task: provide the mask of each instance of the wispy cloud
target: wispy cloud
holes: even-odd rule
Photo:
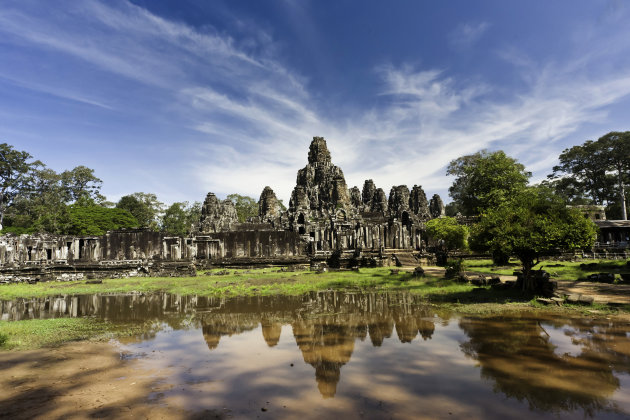
[[[0,74],[0,79],[6,82],[25,89],[54,96],[59,98],[81,103],[111,110],[113,109],[113,107],[104,103],[64,89],[56,88],[51,86],[20,80]]]
[[[457,48],[468,47],[476,43],[484,34],[489,29],[490,25],[488,22],[469,23],[459,24],[451,33],[449,37],[449,41],[452,46]]]
[[[284,64],[267,33],[242,46],[237,36],[222,34],[210,27],[198,28],[159,17],[140,7],[121,1],[113,3],[86,1],[51,16],[38,12],[34,2],[30,9],[5,7],[0,12],[0,34],[42,50],[55,52],[87,64],[97,70],[152,88],[157,101],[150,111],[180,127],[182,135],[171,164],[178,168],[168,180],[161,171],[144,171],[145,176],[155,173],[149,185],[164,184],[162,200],[203,199],[199,191],[211,191],[223,195],[236,192],[257,197],[264,186],[269,185],[286,201],[295,183],[295,172],[306,164],[307,147],[312,136],[321,135],[328,138],[334,162],[344,169],[349,186],[360,185],[369,177],[386,190],[398,184],[422,184],[428,194],[445,192],[451,180],[444,176],[444,168],[452,159],[486,148],[503,149],[543,175],[564,145],[558,143],[588,123],[603,122],[610,107],[630,94],[630,75],[618,68],[600,74],[587,71],[597,63],[583,61],[584,55],[576,55],[568,64],[538,63],[521,57],[513,50],[502,57],[512,60],[522,77],[523,87],[511,97],[496,94],[499,88],[490,81],[473,81],[451,74],[448,69],[423,68],[385,64],[376,68],[374,74],[381,87],[376,106],[356,110],[343,117],[325,117],[324,106],[337,106],[317,98],[305,78]],[[72,84],[46,87],[27,81],[24,86],[94,105],[108,106],[107,99],[86,94],[80,86]],[[458,46],[474,44],[489,27],[488,23],[462,24],[452,34],[451,42]],[[191,191],[199,197],[176,195]]]

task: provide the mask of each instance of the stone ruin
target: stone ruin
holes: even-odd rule
[[[363,264],[380,265],[394,254],[415,253],[426,250],[425,221],[444,216],[444,204],[436,193],[429,201],[421,186],[415,184],[411,190],[405,185],[392,186],[389,196],[370,179],[365,181],[362,187],[348,188],[342,169],[333,164],[325,139],[314,136],[309,148],[307,165],[298,171],[296,185],[291,194],[288,210],[283,211],[273,190],[267,185],[260,194],[258,216],[243,223],[239,222],[234,204],[229,200],[219,200],[214,193],[208,193],[203,203],[200,221],[189,237],[173,237],[143,229],[114,231],[98,237],[72,237],[45,235],[5,235],[0,237],[0,281],[18,281],[30,269],[33,274],[26,278],[62,279],[61,273],[73,278],[83,272],[99,277],[101,267],[126,267],[122,275],[149,275],[156,273],[175,275],[187,275],[189,266],[279,264],[305,264],[334,259],[353,265]],[[175,268],[169,271],[168,264]]]
[[[410,190],[406,185],[392,186],[388,198],[382,188],[377,188],[372,179],[364,181],[362,189],[356,186],[348,188],[343,172],[339,167],[333,164],[326,142],[323,137],[314,137],[309,148],[307,165],[298,171],[296,185],[291,194],[288,210],[282,212],[274,191],[267,185],[260,195],[259,215],[244,223],[238,223],[233,205],[227,200],[221,202],[211,192],[204,203],[202,218],[195,235],[196,239],[208,234],[208,240],[219,240],[216,247],[207,252],[200,252],[199,244],[195,254],[196,259],[255,258],[280,258],[304,256],[308,259],[326,258],[335,253],[345,254],[347,258],[358,257],[380,258],[386,252],[395,250],[406,251],[419,251],[425,249],[424,224],[428,219],[444,216],[444,204],[436,193],[429,202],[421,186],[416,185]]]

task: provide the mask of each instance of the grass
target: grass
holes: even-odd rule
[[[118,337],[138,335],[147,330],[145,325],[140,323],[136,324],[115,324],[102,320],[87,318],[59,318],[55,319],[44,319],[4,322],[0,322],[0,350],[24,350],[57,346],[70,341],[89,340],[106,340]]]
[[[626,273],[630,273],[630,267],[626,265],[626,260],[586,260],[578,262],[562,262],[545,260],[533,268],[546,270],[554,280],[566,280],[570,281],[585,280],[589,274],[598,273],[612,273],[617,274]],[[520,270],[520,262],[515,259],[511,259],[509,265],[500,267],[494,267],[491,260],[469,260],[465,262],[465,269],[470,271],[493,274],[512,275],[515,270]],[[581,268],[580,264],[596,263],[598,266]]]
[[[86,284],[82,281],[68,282],[44,282],[36,284],[14,284],[0,286],[0,299],[6,300],[21,297],[38,297],[74,294],[149,292],[167,292],[180,295],[225,296],[278,295],[297,295],[311,291],[331,289],[384,289],[388,290],[407,289],[420,292],[434,286],[441,287],[456,287],[449,283],[441,283],[439,278],[435,277],[414,278],[411,273],[402,272],[391,276],[389,268],[376,268],[362,269],[358,272],[350,271],[335,271],[318,274],[310,271],[282,272],[275,268],[252,270],[230,270],[228,275],[215,275],[219,270],[202,273],[195,277],[140,277],[116,279],[105,279],[102,284]]]
[[[0,299],[5,299],[101,293],[164,292],[182,295],[195,295],[221,297],[267,295],[298,295],[317,290],[374,291],[406,291],[421,296],[430,304],[441,310],[457,312],[463,314],[494,314],[515,311],[546,311],[571,312],[582,315],[630,313],[630,305],[613,307],[608,305],[578,306],[564,304],[561,308],[540,305],[533,295],[523,294],[519,289],[495,290],[488,287],[478,287],[431,275],[418,278],[405,271],[392,275],[389,268],[363,268],[358,271],[335,271],[318,274],[310,271],[285,272],[275,268],[253,270],[231,269],[227,274],[217,275],[226,270],[211,270],[194,277],[179,277],[157,278],[142,277],[104,280],[102,284],[86,284],[82,282],[47,282],[35,284],[0,285]],[[148,328],[144,324],[114,324],[107,321],[90,318],[61,318],[57,319],[0,322],[0,349],[20,350],[54,346],[70,341],[81,340],[96,340],[140,334]],[[624,261],[602,261],[592,270],[582,270],[577,263],[562,263],[556,267],[556,262],[543,262],[541,266],[558,279],[576,280],[594,272],[624,272],[627,268]],[[466,261],[466,270],[497,274],[510,274],[519,266],[493,267],[490,260]]]

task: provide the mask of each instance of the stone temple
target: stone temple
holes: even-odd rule
[[[370,179],[365,181],[361,189],[356,186],[348,188],[343,171],[333,163],[325,139],[314,136],[309,148],[307,165],[299,170],[287,211],[283,211],[273,190],[266,186],[260,195],[258,216],[239,224],[235,207],[231,200],[219,200],[214,193],[208,193],[204,201],[200,220],[189,237],[173,237],[143,229],[113,231],[97,237],[79,237],[44,235],[5,235],[0,238],[0,281],[22,281],[36,279],[69,279],[126,275],[187,275],[194,267],[273,264],[319,264],[326,262],[331,265],[384,265],[395,259],[411,259],[412,264],[417,254],[426,248],[425,221],[444,215],[444,204],[436,193],[429,201],[421,186],[415,185],[410,189],[405,185],[393,186],[388,195]]]
[[[271,187],[265,187],[260,196],[258,217],[252,218],[246,223],[238,223],[234,204],[228,200],[221,201],[210,192],[204,201],[201,219],[194,236],[192,255],[198,261],[234,260],[242,258],[275,259],[282,261],[293,258],[306,257],[309,261],[330,259],[334,255],[336,259],[377,264],[393,250],[411,252],[425,250],[424,224],[427,220],[444,215],[444,206],[437,193],[429,202],[422,188],[416,184],[411,190],[405,185],[393,186],[388,197],[382,189],[377,187],[371,179],[365,181],[362,189],[355,187],[348,189],[342,169],[333,164],[326,142],[322,137],[314,137],[309,148],[307,165],[299,170],[287,211],[281,211],[278,200]]]
[[[193,252],[195,258],[207,260],[249,258],[279,258],[305,256],[311,259],[327,259],[334,254],[341,259],[370,259],[374,262],[383,257],[384,252],[393,250],[420,251],[425,248],[424,221],[444,215],[444,207],[439,196],[435,194],[429,203],[423,189],[416,185],[410,190],[406,185],[393,186],[388,196],[370,180],[365,181],[361,190],[356,186],[348,189],[342,169],[332,163],[331,156],[324,138],[314,137],[309,148],[307,165],[298,171],[296,185],[293,189],[287,211],[282,212],[277,198],[271,187],[265,187],[261,194],[259,202],[259,216],[239,224],[234,206],[229,200],[221,201],[210,192],[204,201],[201,219],[193,240],[197,244]]]

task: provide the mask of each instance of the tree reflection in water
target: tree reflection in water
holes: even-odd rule
[[[528,403],[530,408],[551,412],[584,410],[585,415],[592,416],[600,410],[616,410],[608,401],[619,386],[619,380],[612,370],[628,372],[630,368],[628,342],[624,331],[608,322],[579,319],[565,320],[517,315],[512,317],[468,317],[460,319],[459,325],[470,339],[461,345],[462,352],[480,363],[482,377],[493,382],[495,391]],[[559,354],[548,329],[564,328],[563,332],[577,348],[575,352]],[[619,347],[609,345],[621,341]]]
[[[291,326],[293,336],[284,338],[295,342],[305,363],[313,367],[318,390],[325,399],[336,396],[342,370],[359,347],[358,340],[373,348],[384,346],[387,340],[399,342],[399,346],[388,346],[378,352],[406,357],[408,365],[390,364],[385,376],[405,375],[410,379],[406,386],[410,396],[427,388],[415,387],[414,381],[426,374],[421,365],[413,365],[418,347],[406,344],[431,339],[436,332],[436,322],[443,322],[442,328],[447,327],[451,315],[428,305],[420,298],[405,292],[389,293],[348,293],[325,291],[296,296],[282,296],[227,298],[170,295],[165,293],[147,294],[67,296],[24,299],[0,302],[2,320],[89,316],[117,322],[138,322],[146,326],[146,338],[151,337],[166,326],[174,330],[199,328],[209,351],[215,351],[223,338],[259,329],[268,349],[279,347],[283,326]],[[613,403],[620,388],[619,374],[630,375],[630,338],[627,324],[600,319],[578,318],[560,319],[539,314],[519,314],[502,317],[458,317],[462,336],[452,340],[463,340],[460,348],[466,356],[479,363],[482,378],[492,383],[494,391],[528,404],[530,408],[559,413],[580,410],[591,416],[604,410],[615,410]],[[426,350],[426,354],[460,353],[456,345],[452,349],[432,348],[442,338],[441,334]],[[439,371],[440,356],[423,360],[437,363]],[[618,400],[628,405],[627,397]],[[445,379],[457,381],[457,377]]]

